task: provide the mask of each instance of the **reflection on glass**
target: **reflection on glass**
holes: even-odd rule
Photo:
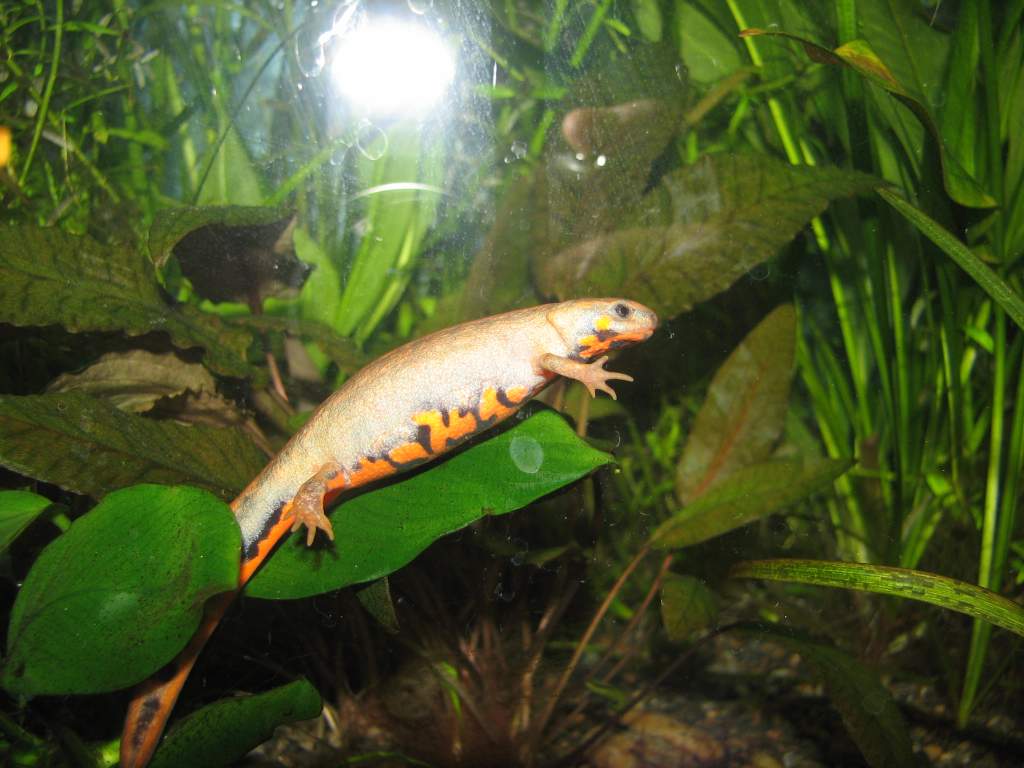
[[[455,64],[453,53],[436,31],[421,23],[394,18],[369,19],[336,43],[331,64],[332,77],[339,93],[359,112],[376,116],[422,115],[431,109],[446,92],[454,76]]]

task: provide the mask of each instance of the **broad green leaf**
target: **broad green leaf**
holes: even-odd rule
[[[237,585],[240,533],[229,507],[207,492],[186,486],[141,485],[112,493],[47,547],[32,566],[12,609],[1,683],[11,693],[26,695],[106,692],[134,684],[173,658],[197,628],[207,599]]]
[[[47,391],[51,393],[76,392],[107,400],[122,410],[133,412],[146,412],[161,398],[179,395],[187,391],[197,394],[203,392],[212,393],[216,391],[216,381],[202,365],[187,362],[172,353],[158,354],[139,349],[105,354],[79,373],[63,374],[48,385]]]
[[[780,559],[737,563],[730,572],[731,577],[785,581],[865,591],[921,601],[965,614],[1003,628],[1024,637],[1024,608],[1005,597],[973,584],[926,572],[893,567],[831,561]]]
[[[733,37],[726,34],[696,6],[689,2],[676,4],[674,15],[677,33],[677,38],[680,55],[687,68],[690,76],[695,82],[703,84],[711,83],[728,75],[741,67],[740,53]]]
[[[304,597],[379,578],[403,567],[437,538],[457,530],[484,516],[510,513],[610,462],[611,457],[584,444],[558,414],[543,410],[504,432],[483,441],[400,482],[342,501],[331,516],[336,542],[328,549],[306,547],[301,537],[290,537],[249,584],[248,595],[279,599]]]
[[[670,574],[661,587],[661,617],[669,640],[679,643],[688,641],[693,635],[706,629],[714,623],[719,613],[715,596],[703,582],[693,576]]]
[[[868,764],[874,768],[912,768],[917,765],[908,729],[899,707],[877,674],[846,653],[832,646],[803,637],[779,627],[759,626],[744,631],[769,640],[774,641],[799,654],[824,684],[829,699],[841,716],[849,734],[857,745]]]
[[[260,694],[222,699],[189,715],[171,729],[154,755],[150,768],[176,768],[183,765],[192,768],[216,768],[234,763],[242,759],[248,752],[271,737],[276,727],[285,724],[316,718],[321,712],[322,702],[318,693],[308,681],[302,679]]]
[[[171,307],[162,295],[153,266],[144,255],[125,245],[102,246],[90,237],[70,235],[58,230],[11,224],[0,227],[0,321],[19,326],[61,325],[70,332],[119,331],[132,335],[164,331],[179,349],[199,347],[205,350],[204,362],[216,372],[241,378],[252,372],[245,358],[252,339],[246,332],[224,326],[221,320],[187,305]]]
[[[429,136],[414,125],[393,125],[388,134],[378,137],[379,150],[358,153],[356,167],[359,188],[356,195],[362,207],[360,213],[364,226],[338,305],[334,327],[344,336],[354,336],[359,342],[364,341],[399,300],[412,275],[426,232],[432,226],[443,191],[445,146],[437,136]]]
[[[336,320],[343,282],[337,259],[326,253],[317,241],[304,228],[297,228],[294,233],[294,242],[297,256],[303,261],[315,267],[302,289],[296,302],[300,317],[305,321],[314,321],[321,324],[326,328],[332,328]]]
[[[962,166],[956,156],[949,152],[929,106],[917,89],[898,78],[865,40],[853,40],[833,50],[818,45],[808,40],[783,32],[754,29],[748,29],[741,32],[745,36],[768,35],[793,39],[800,43],[809,57],[816,61],[836,65],[845,65],[891,94],[912,111],[936,143],[946,191],[950,198],[964,206],[980,208],[994,207],[997,203]]]
[[[905,217],[923,234],[937,246],[975,281],[1007,314],[1019,327],[1024,328],[1024,299],[1015,291],[1013,287],[988,266],[963,243],[926,214],[897,194],[887,189],[877,189],[878,194]]]
[[[229,125],[223,142],[210,148],[216,152],[196,201],[201,205],[224,205],[257,206],[263,202],[262,181],[239,134],[234,125]],[[205,172],[210,162],[208,152],[202,163],[202,167]],[[223,121],[220,130],[224,130]]]
[[[0,466],[83,495],[102,496],[113,490],[140,482],[187,483],[204,487],[227,498],[242,489],[266,462],[262,453],[239,430],[159,421],[123,412],[110,403],[77,393],[31,396],[0,396]]]
[[[0,491],[0,553],[6,550],[19,535],[26,528],[44,511],[53,504],[50,500],[37,494],[26,491],[14,490]]]
[[[796,458],[772,460],[740,468],[660,525],[651,537],[652,545],[660,549],[677,548],[691,546],[723,534],[785,507],[827,486],[850,467],[852,462],[845,460]]]
[[[660,41],[662,37],[663,19],[658,0],[632,0],[632,7],[634,16],[641,34],[648,40],[655,43]]]
[[[740,468],[767,459],[782,431],[788,406],[789,389],[793,371],[796,339],[796,314],[791,304],[775,309],[740,343],[714,375],[706,396],[685,444],[677,469],[676,492],[679,501],[685,505]]]
[[[713,155],[666,175],[656,189],[644,197],[635,211],[620,213],[621,228],[567,248],[536,268],[543,291],[561,298],[583,295],[625,295],[651,306],[663,317],[670,318],[730,287],[736,280],[787,244],[832,199],[869,190],[880,184],[877,179],[862,173],[824,167],[793,166],[764,155]]]

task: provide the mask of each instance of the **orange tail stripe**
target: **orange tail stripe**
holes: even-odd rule
[[[209,601],[202,621],[196,633],[185,647],[165,669],[170,671],[170,676],[165,678],[159,674],[145,681],[137,687],[131,700],[122,734],[120,753],[120,768],[142,768],[148,763],[156,749],[178,697],[199,654],[237,594],[253,575],[284,535],[289,532],[293,522],[288,515],[286,504],[278,520],[258,543],[256,554],[240,564],[239,590],[218,595]]]

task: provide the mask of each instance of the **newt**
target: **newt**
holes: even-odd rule
[[[134,691],[123,730],[120,755],[122,768],[143,768],[155,750],[180,691],[201,650],[233,600],[285,534],[306,527],[306,543],[311,545],[320,530],[333,542],[334,534],[324,508],[341,493],[391,476],[437,458],[473,436],[508,418],[560,375],[583,383],[593,397],[599,390],[615,398],[609,380],[633,381],[629,375],[605,370],[607,352],[647,340],[659,324],[655,312],[641,304],[623,299],[583,299],[522,309],[457,325],[409,342],[366,365],[320,405],[307,422],[230,505],[243,532],[239,588],[209,600],[198,631],[177,657]]]

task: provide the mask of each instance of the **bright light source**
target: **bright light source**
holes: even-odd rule
[[[414,115],[424,113],[436,104],[445,93],[454,76],[455,64],[452,52],[435,31],[421,23],[393,18],[367,20],[337,40],[331,65],[331,74],[338,90],[357,111],[373,115]]]

